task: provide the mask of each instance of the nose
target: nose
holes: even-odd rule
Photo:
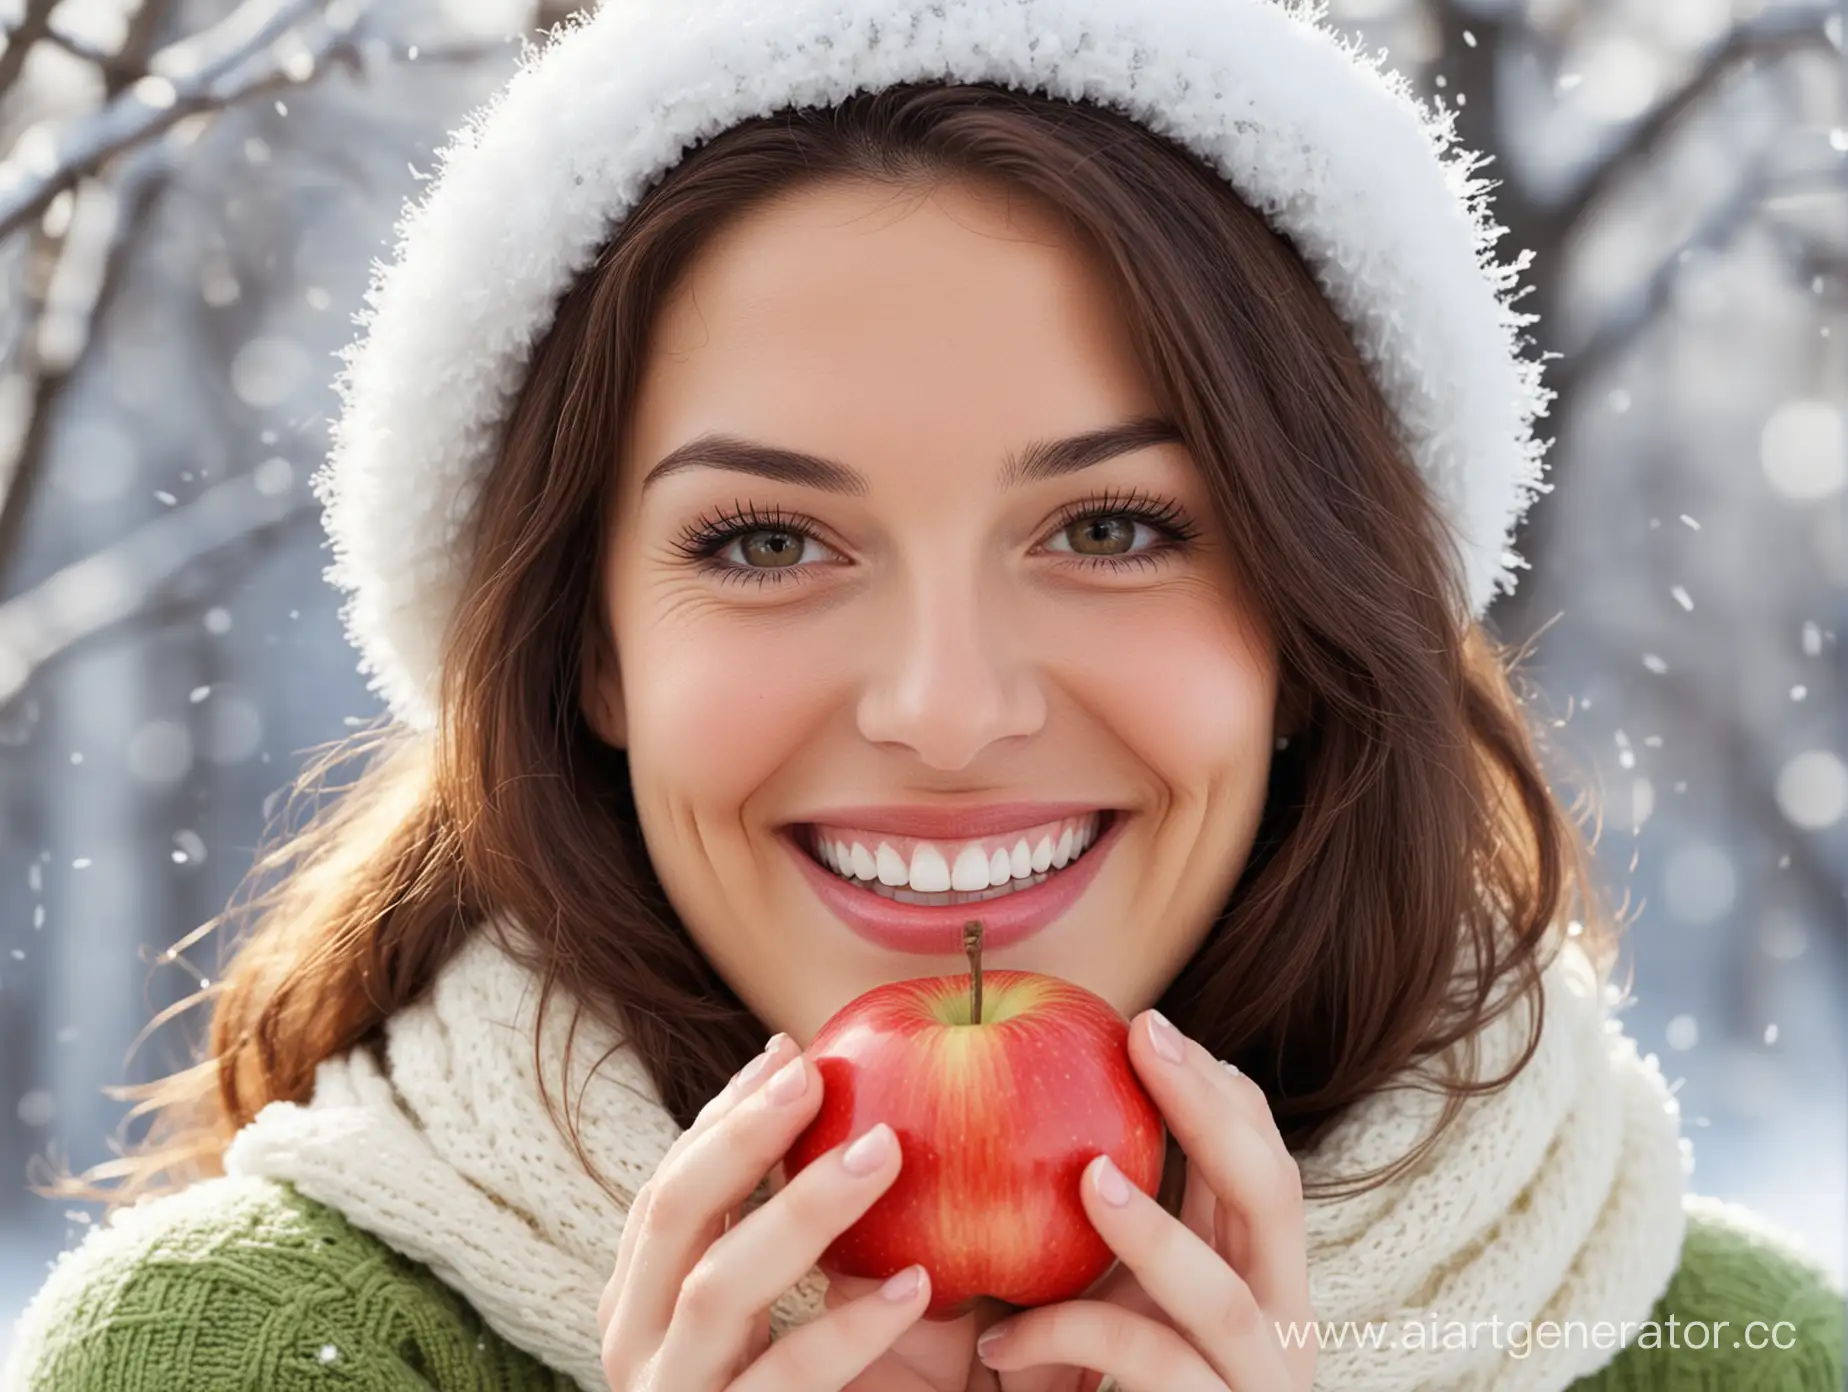
[[[1047,704],[1033,649],[1011,596],[985,588],[979,567],[965,567],[959,574],[935,565],[908,587],[880,642],[869,646],[869,671],[856,714],[862,736],[875,744],[907,746],[929,767],[948,772],[966,769],[994,742],[1036,733],[1045,723]]]

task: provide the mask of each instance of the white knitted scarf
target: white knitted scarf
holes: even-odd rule
[[[1306,1214],[1312,1307],[1325,1326],[1370,1322],[1381,1346],[1360,1347],[1357,1328],[1319,1354],[1316,1392],[1439,1389],[1552,1392],[1610,1361],[1616,1346],[1594,1327],[1644,1320],[1680,1262],[1688,1149],[1653,1055],[1643,1059],[1617,1024],[1587,956],[1568,939],[1545,972],[1545,1020],[1537,1053],[1508,1088],[1471,1101],[1420,1165],[1385,1186],[1351,1198],[1309,1202]],[[544,1111],[532,1065],[537,983],[479,930],[440,973],[432,992],[388,1020],[383,1060],[362,1047],[320,1065],[309,1104],[272,1103],[236,1135],[224,1159],[227,1172],[281,1179],[432,1270],[507,1340],[595,1392],[606,1392],[596,1327],[597,1302],[615,1262],[627,1206],[680,1133],[643,1068],[620,1048],[583,1088],[585,1072],[616,1040],[586,1019],[566,1060],[570,1001],[554,998],[541,1041],[551,1096],[576,1107],[585,1150],[625,1200],[618,1206],[588,1175]],[[1354,1174],[1401,1157],[1434,1120],[1442,1098],[1429,1089],[1387,1088],[1357,1103],[1301,1162],[1306,1182]],[[1478,1066],[1500,1073],[1525,1043],[1529,1015],[1522,1004],[1478,1034]],[[822,1313],[826,1276],[813,1269],[771,1312],[776,1336]],[[1539,1337],[1543,1320],[1561,1326],[1555,1339]]]

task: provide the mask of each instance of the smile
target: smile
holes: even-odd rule
[[[1101,871],[1109,853],[1133,818],[1128,813],[1105,809],[1019,831],[961,842],[940,842],[802,823],[786,827],[778,838],[787,845],[802,874],[823,904],[855,933],[888,948],[915,953],[961,955],[961,932],[971,905],[983,905],[984,943],[996,949],[1040,931],[1076,903]]]

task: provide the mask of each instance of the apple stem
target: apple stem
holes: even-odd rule
[[[977,1025],[981,1024],[982,1006],[982,980],[980,959],[983,925],[978,919],[966,922],[963,932],[963,945],[969,959],[972,984],[971,1024]]]

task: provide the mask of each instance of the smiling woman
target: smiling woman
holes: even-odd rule
[[[751,1024],[806,1039],[844,998],[918,968],[877,938],[940,917],[809,872],[788,828],[844,823],[884,884],[919,870],[914,840],[1018,832],[1045,818],[1031,811],[995,824],[993,804],[1026,795],[1122,813],[1110,856],[1080,896],[999,964],[1060,972],[1131,1013],[1158,998],[1256,1076],[1274,1080],[1283,1134],[1298,1146],[1415,1059],[1469,1036],[1536,979],[1535,949],[1576,885],[1576,834],[1551,801],[1490,642],[1469,624],[1454,543],[1348,333],[1289,244],[1181,151],[1105,113],[987,89],[918,87],[739,125],[689,155],[560,304],[485,480],[448,663],[453,736],[504,732],[483,773],[512,836],[496,902],[530,917],[611,862],[543,831],[556,799],[518,775],[559,760],[503,702],[540,713],[564,696],[465,676],[509,665],[549,684],[561,649],[579,658],[575,704],[595,742],[573,754],[582,779],[607,766],[680,930]],[[591,994],[636,992],[642,1017],[660,1010],[658,987],[586,957],[608,933],[568,932]],[[657,1078],[669,1109],[693,1111],[712,1091],[664,1057]],[[944,912],[929,946],[954,961],[961,917]],[[905,801],[844,815],[826,809],[883,793]],[[1473,949],[1486,967],[1459,990],[1456,963]]]
[[[105,1172],[119,1198],[228,1171],[136,1213],[59,1269],[21,1336],[28,1387],[277,1385],[335,1361],[358,1384],[885,1391],[1126,1383],[1171,1388],[1668,1386],[1692,1365],[1636,1332],[1651,1317],[1783,1320],[1751,1375],[1790,1389],[1839,1381],[1840,1300],[1794,1254],[1689,1198],[1672,1097],[1604,1012],[1615,935],[1577,828],[1550,790],[1511,652],[1480,621],[1517,566],[1506,535],[1537,485],[1536,388],[1475,191],[1405,96],[1302,15],[1260,1],[948,0],[902,16],[768,0],[753,8],[612,6],[569,28],[459,148],[380,291],[323,489],[352,634],[398,721],[343,753],[366,760],[358,784],[256,867],[276,879],[218,984],[202,1062],[142,1093],[158,1120],[150,1143]],[[828,1084],[799,1054],[840,1006],[885,982],[955,971],[972,903],[990,932],[990,966],[1064,977],[1132,1019],[1129,1054],[1173,1138],[1161,1192],[1136,1198],[1105,1163],[1086,1168],[1085,1211],[1123,1263],[1088,1299],[1025,1312],[977,1355],[1000,1307],[922,1324],[928,1270],[864,1291],[813,1266],[826,1244],[892,1184],[909,1138],[875,1128],[782,1187],[777,1164]],[[1305,1348],[1283,1326],[1395,1316],[1445,1330],[1431,1347]],[[1503,1349],[1448,1335],[1491,1319],[1621,1323],[1617,1341]],[[201,1309],[258,1337],[154,1346],[147,1333]]]

